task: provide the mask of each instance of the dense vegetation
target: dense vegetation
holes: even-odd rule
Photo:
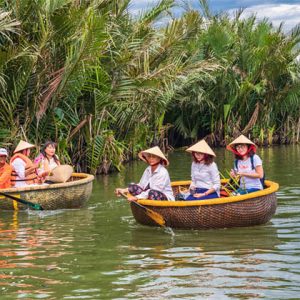
[[[48,139],[57,140],[60,157],[73,164],[79,169],[92,172],[106,172],[112,167],[119,168],[122,162],[129,159],[139,151],[155,142],[163,146],[189,144],[204,136],[213,144],[222,145],[240,133],[249,134],[258,143],[289,143],[300,142],[300,105],[299,64],[296,59],[300,52],[299,45],[300,29],[296,28],[286,35],[281,28],[274,28],[267,20],[257,21],[254,16],[243,20],[239,11],[233,19],[224,14],[215,16],[211,14],[205,2],[201,1],[203,11],[188,10],[178,18],[168,18],[168,22],[157,23],[175,5],[173,0],[163,0],[151,9],[133,17],[128,10],[131,0],[0,0],[0,142],[12,149],[21,137],[39,145]]]

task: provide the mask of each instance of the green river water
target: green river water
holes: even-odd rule
[[[128,164],[121,173],[97,177],[94,182],[93,193],[86,207],[78,210],[50,211],[0,212],[0,299],[173,299],[300,299],[300,146],[282,146],[262,149],[257,153],[262,157],[267,178],[280,184],[277,213],[268,224],[256,227],[209,230],[172,230],[148,227],[137,224],[132,216],[129,206],[125,200],[114,196],[113,190],[117,187],[122,187],[131,182],[138,181],[146,165],[141,160]],[[191,159],[187,153],[178,151],[169,154],[170,164],[169,171],[172,180],[180,180],[189,179]],[[217,163],[221,171],[229,170],[234,161],[230,152],[217,148]]]

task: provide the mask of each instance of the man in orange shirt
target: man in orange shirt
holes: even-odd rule
[[[8,163],[7,165],[6,161],[8,154],[6,149],[2,148],[0,148],[0,189],[10,188],[11,186],[11,178],[12,168]]]

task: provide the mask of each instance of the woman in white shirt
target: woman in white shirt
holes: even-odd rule
[[[56,143],[55,143],[51,141],[47,141],[44,145],[41,150],[41,152],[35,160],[34,162],[38,165],[37,172],[39,176],[45,179],[47,179],[47,177],[51,172],[53,169],[60,165],[60,162],[56,154],[55,155],[56,149]]]
[[[262,161],[260,157],[256,154],[256,146],[253,142],[243,135],[241,135],[228,145],[227,149],[235,154],[234,170],[233,168],[230,173],[231,177],[239,179],[239,188],[237,191],[238,194],[244,194],[253,192],[258,191],[263,189],[264,175],[264,171],[262,165]]]
[[[220,194],[220,177],[218,169],[216,164],[213,160],[216,155],[213,151],[205,141],[206,140],[202,140],[197,143],[186,150],[188,152],[192,154],[193,160],[191,168],[191,177],[192,181],[190,187],[190,195],[184,200],[202,200],[207,199],[218,198]]]
[[[169,165],[169,162],[164,155],[158,146],[142,151],[139,154],[140,159],[141,159],[149,165],[144,172],[140,181],[138,184],[131,184],[126,188],[117,188],[114,192],[118,195],[130,192],[131,195],[128,198],[128,200],[133,201],[140,199],[163,200],[175,201],[171,185],[171,183],[168,171],[165,167]]]

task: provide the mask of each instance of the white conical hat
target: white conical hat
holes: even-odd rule
[[[36,146],[25,141],[21,140],[17,146],[13,153],[16,153],[26,149],[34,148]]]
[[[51,171],[51,175],[48,176],[47,179],[48,180],[53,182],[62,183],[66,182],[71,176],[73,172],[73,167],[69,165],[60,165],[56,167]]]
[[[167,159],[164,155],[163,153],[158,146],[156,146],[151,148],[150,148],[146,150],[142,151],[138,154],[139,158],[145,162],[148,163],[143,154],[152,154],[157,156],[165,161],[167,167],[169,165],[169,161]]]
[[[230,143],[226,148],[231,151],[234,150],[235,150],[235,145],[240,144],[245,144],[254,145],[255,149],[256,148],[258,147],[250,140],[245,136],[244,135],[240,135],[240,136]]]
[[[212,149],[210,147],[205,140],[201,140],[192,146],[187,149],[186,150],[186,151],[191,153],[194,152],[202,153],[211,155],[212,156],[216,157],[216,155]]]

